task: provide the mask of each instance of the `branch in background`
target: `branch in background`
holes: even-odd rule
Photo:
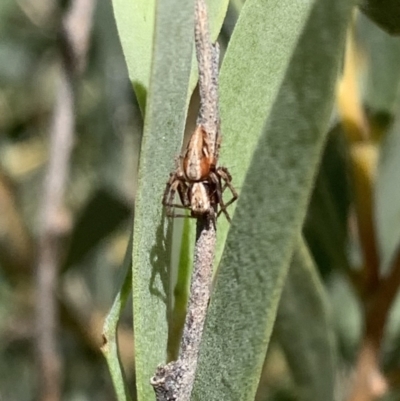
[[[380,370],[380,355],[384,333],[391,309],[393,305],[400,286],[400,250],[399,248],[389,275],[381,279],[378,288],[365,305],[366,310],[365,319],[365,330],[364,339],[359,352],[356,368],[353,389],[348,401],[373,401],[384,395],[388,389],[388,385]]]
[[[354,191],[354,206],[359,240],[363,255],[363,267],[358,281],[356,291],[363,296],[374,290],[379,282],[379,261],[376,238],[376,232],[374,224],[373,197],[374,176],[376,168],[376,149],[370,142],[370,128],[362,105],[357,77],[358,57],[354,41],[354,19],[347,38],[344,69],[342,78],[338,86],[338,107],[342,124],[346,137],[350,153],[351,172]]]
[[[17,285],[31,280],[32,274],[34,255],[34,247],[32,239],[23,219],[22,214],[18,207],[17,198],[13,184],[4,173],[0,171],[0,228],[0,264],[5,277],[13,284]],[[99,348],[100,338],[93,333],[95,333],[93,325],[89,325],[89,330],[87,319],[84,319],[75,311],[59,296],[57,309],[60,310],[60,315],[61,321],[79,337],[88,350],[94,355],[100,355]],[[20,337],[21,336],[13,332],[18,324],[18,316],[15,321],[11,318],[8,330],[15,334],[8,337]],[[32,333],[30,322],[24,321],[26,324],[26,334],[22,333],[22,338],[26,339],[31,337]],[[33,312],[30,310],[25,313],[30,316]],[[24,305],[17,310],[25,310]],[[30,305],[30,299],[28,295],[29,302],[26,303]]]
[[[42,208],[40,212],[40,225],[38,245],[36,280],[36,320],[37,330],[36,334],[37,368],[41,401],[56,401],[60,399],[61,375],[61,360],[57,345],[57,337],[58,319],[56,294],[58,283],[58,273],[60,266],[60,238],[65,235],[68,228],[63,211],[63,199],[69,172],[69,164],[74,138],[76,100],[75,87],[76,79],[83,70],[85,66],[95,0],[73,0],[62,19],[60,32],[62,60],[60,75],[50,130],[49,162],[46,173],[43,193]]]
[[[159,366],[151,382],[155,390],[157,401],[189,401],[192,392],[197,366],[198,356],[212,284],[212,277],[216,240],[216,210],[214,215],[205,215],[197,218],[196,238],[194,254],[194,264],[191,283],[189,302],[180,347],[178,360],[165,365]],[[199,72],[200,109],[196,124],[203,127],[208,137],[211,155],[218,153],[220,129],[220,122],[218,102],[218,73],[219,51],[218,44],[213,45],[210,40],[207,9],[204,0],[197,0],[195,15],[195,41]]]
[[[354,28],[355,20],[354,17],[347,36],[343,75],[338,85],[337,98],[337,104],[344,130],[349,143],[361,142],[368,139],[369,129],[364,111],[362,105],[357,77],[358,60],[354,36]]]
[[[19,209],[14,186],[7,176],[0,171],[0,228],[0,264],[5,277],[13,284],[18,285],[22,283],[30,283],[33,271],[34,249],[34,244]],[[88,320],[83,318],[64,301],[62,297],[59,297],[57,308],[60,312],[60,319],[81,341],[85,345],[87,352],[91,352],[92,356],[100,356],[99,347],[100,337],[96,334],[94,325],[91,321],[88,327]],[[15,316],[10,321],[7,328],[9,334],[5,336],[14,339],[31,341],[32,334],[31,325],[34,321],[27,321],[25,316],[32,316],[31,303],[30,295],[25,293],[23,305],[19,305],[18,310],[23,316],[23,325],[21,330],[21,316]]]
[[[364,339],[359,351],[357,358],[352,386],[353,387],[347,401],[374,401],[383,396],[386,392],[388,387],[386,381],[379,368],[379,351],[368,339]]]
[[[357,224],[357,228],[358,236],[362,252],[363,261],[359,292],[364,297],[366,297],[377,289],[379,282],[379,260],[375,225],[374,206],[374,195],[375,175],[377,163],[377,150],[374,144],[368,143],[349,143],[352,180],[354,193],[354,206]]]
[[[358,87],[356,70],[357,62],[357,56],[354,45],[353,33],[351,30],[348,41],[345,66],[339,92],[338,100],[342,123],[346,134],[350,153],[354,194],[354,205],[358,236],[362,253],[363,263],[362,268],[356,280],[352,280],[364,309],[365,329],[357,359],[352,390],[347,401],[374,401],[386,393],[388,386],[380,367],[380,356],[384,332],[388,319],[389,313],[400,285],[400,250],[388,277],[381,277],[379,270],[379,259],[376,234],[373,196],[375,176],[377,161],[377,150],[375,144],[371,143],[370,127],[360,100],[360,91]]]

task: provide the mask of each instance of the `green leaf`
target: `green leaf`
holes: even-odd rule
[[[364,95],[363,96],[364,102],[370,111],[375,114],[383,114],[389,117],[393,117],[400,104],[400,38],[391,37],[374,24],[360,13],[357,23],[358,32],[357,39],[363,50],[366,68],[365,75]]]
[[[381,256],[381,270],[383,274],[387,274],[389,270],[391,262],[400,243],[400,188],[398,184],[399,180],[400,164],[400,115],[390,131],[384,139],[381,145],[378,169],[378,175],[376,183],[375,204],[376,221],[379,247],[379,252]]]
[[[303,229],[304,236],[315,261],[323,276],[327,276],[335,268],[346,270],[350,269],[347,253],[348,214],[350,205],[350,185],[348,177],[347,146],[341,124],[335,124],[328,134],[328,140],[322,158],[321,164],[313,191]]]
[[[400,18],[400,4],[398,0],[363,0],[360,5],[360,10],[364,13],[372,20],[382,28],[392,35],[400,35],[400,26],[399,22]]]
[[[221,163],[229,168],[233,178],[233,184],[239,191],[242,186],[256,146],[264,125],[266,116],[271,113],[275,98],[283,81],[289,63],[308,18],[314,2],[310,0],[299,2],[294,5],[288,0],[277,3],[271,0],[248,0],[242,8],[237,24],[232,36],[222,64],[220,75],[220,98],[222,139],[221,156]],[[230,225],[222,218],[218,224],[217,262],[221,257]],[[232,216],[236,204],[229,209]]]
[[[347,0],[336,1],[320,0],[295,3],[290,1],[248,0],[244,6],[229,45],[221,74],[221,108],[224,138],[222,149],[226,163],[232,169],[235,186],[243,186],[217,277],[206,323],[193,396],[193,400],[253,400],[276,314],[277,307],[292,253],[304,218],[310,193],[326,134],[334,97],[335,85],[343,53],[346,29],[353,5]]]
[[[124,279],[120,289],[114,301],[111,309],[106,318],[103,329],[103,339],[104,343],[101,349],[106,359],[118,401],[130,401],[131,399],[124,377],[122,365],[119,356],[117,337],[117,330],[120,317],[125,306],[132,289],[132,272],[131,268],[132,264],[132,234],[128,244],[128,245],[123,266],[124,275]]]
[[[150,81],[155,15],[156,0],[113,0],[113,7],[119,35],[126,60],[129,74],[142,114],[144,114],[147,93]]]
[[[182,2],[178,0],[158,0],[157,10],[149,91],[147,99],[145,120],[139,166],[139,178],[135,210],[132,265],[133,308],[134,317],[136,382],[138,401],[154,400],[154,392],[149,382],[158,364],[166,362],[168,328],[167,323],[168,312],[167,308],[168,300],[169,241],[171,228],[163,214],[161,201],[168,175],[174,166],[174,160],[179,151],[185,123],[188,86],[191,64],[194,10],[194,1]]]
[[[177,279],[174,290],[174,308],[171,314],[169,340],[168,346],[169,358],[171,360],[176,360],[178,356],[179,346],[183,327],[186,315],[187,305],[189,297],[190,277],[192,272],[193,260],[193,247],[195,240],[195,232],[196,228],[194,219],[186,218],[183,223],[183,229],[180,233],[179,239],[181,247],[180,246],[179,265],[177,271]]]
[[[147,93],[149,86],[151,74],[152,50],[154,31],[154,26],[156,7],[156,0],[113,0],[114,15],[116,19],[118,30],[127,64],[129,76],[131,80],[142,114],[144,114]],[[212,41],[216,41],[225,16],[229,0],[209,0],[210,32]],[[190,95],[196,85],[197,77],[197,64],[193,62],[192,67],[189,94]],[[193,32],[190,32],[186,40],[190,41],[193,36]],[[196,59],[193,51],[193,61]]]
[[[329,285],[330,301],[332,306],[333,316],[333,320],[335,324],[335,329],[338,340],[340,344],[340,351],[345,360],[349,361],[353,361],[358,350],[364,329],[364,314],[358,298],[349,280],[345,275],[333,272],[329,280]]]
[[[103,239],[113,231],[125,220],[131,215],[131,210],[125,202],[110,191],[104,188],[98,188],[88,201],[81,212],[74,226],[65,262],[62,271],[78,263]]]
[[[229,0],[206,0],[208,11],[210,27],[210,33],[211,41],[214,42],[217,40],[219,34],[228,8]],[[197,64],[195,69],[197,70]]]
[[[304,401],[315,400],[333,401],[336,376],[336,349],[335,336],[326,293],[305,242],[301,239],[294,253],[279,305],[275,329],[279,341],[286,356],[286,359],[298,388],[299,399]]]

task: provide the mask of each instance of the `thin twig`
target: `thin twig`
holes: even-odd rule
[[[197,229],[194,256],[194,268],[191,285],[190,292],[189,304],[182,337],[179,359],[186,362],[187,373],[183,381],[182,400],[189,400],[193,386],[197,366],[198,356],[210,294],[212,283],[212,279],[213,265],[216,241],[216,237],[215,220],[207,216],[197,220]]]
[[[398,249],[389,274],[385,277],[381,278],[377,291],[367,305],[366,322],[366,334],[376,346],[380,346],[383,338],[385,326],[387,322],[389,314],[398,293],[400,286],[400,248]]]
[[[220,132],[219,104],[218,91],[219,46],[218,43],[212,44],[210,39],[207,9],[205,0],[196,0],[195,17],[195,34],[196,54],[198,62],[199,79],[200,108],[197,120],[197,125],[202,125],[207,133],[210,144],[210,150],[211,154],[215,154],[215,148]]]
[[[338,106],[343,128],[345,133],[350,151],[351,172],[354,190],[354,210],[363,260],[363,265],[357,280],[353,281],[357,291],[362,297],[375,290],[379,279],[379,258],[377,246],[373,210],[373,193],[374,175],[376,168],[373,155],[373,148],[370,143],[371,130],[360,99],[357,77],[357,58],[354,35],[355,20],[353,19],[348,35],[345,58],[344,70],[338,88]]]
[[[95,0],[74,0],[64,15],[60,32],[62,60],[60,79],[50,129],[49,163],[45,177],[38,244],[36,286],[37,290],[36,311],[36,318],[37,330],[36,340],[40,401],[56,401],[60,399],[61,374],[61,359],[57,344],[58,316],[56,294],[58,282],[58,272],[60,265],[60,238],[65,234],[68,225],[63,217],[62,210],[64,194],[69,172],[69,162],[72,149],[75,126],[75,111],[76,99],[74,87],[75,79],[84,69]]]
[[[197,366],[198,356],[211,289],[214,255],[216,239],[215,223],[215,219],[205,215],[204,218],[199,218],[197,222],[197,228],[194,258],[194,266],[191,284],[189,301],[180,348],[178,360],[165,365],[159,366],[151,382],[155,389],[157,401],[189,401],[192,390]]]
[[[365,306],[366,310],[365,317],[365,330],[364,339],[359,352],[355,377],[356,378],[352,392],[348,400],[351,401],[372,401],[383,395],[387,390],[388,386],[381,372],[379,364],[380,355],[384,333],[388,320],[389,314],[396,298],[400,285],[400,249],[399,249],[388,276],[381,278],[377,290],[366,302]]]
[[[354,192],[354,203],[357,222],[359,240],[363,257],[363,262],[359,292],[364,297],[375,291],[379,283],[379,259],[376,236],[373,195],[374,191],[374,174],[376,170],[375,153],[370,144],[351,143],[350,146],[351,166]]]
[[[379,367],[379,349],[376,349],[374,345],[367,339],[365,339],[362,344],[358,353],[357,361],[354,376],[354,381],[352,390],[347,400],[348,401],[375,401],[384,395],[388,388],[386,381]]]
[[[213,214],[201,216],[197,219],[196,236],[194,255],[194,265],[191,283],[190,294],[178,359],[166,365],[159,366],[151,382],[155,390],[157,401],[189,401],[193,387],[196,371],[199,351],[210,294],[212,282],[212,276],[216,239],[216,209]],[[220,129],[220,121],[218,103],[218,73],[219,51],[218,44],[212,45],[210,38],[206,5],[204,0],[197,0],[195,16],[195,34],[196,52],[198,61],[199,77],[200,107],[197,124],[203,127],[207,134],[210,146],[210,151],[213,155],[218,152]]]
[[[348,401],[373,401],[382,395],[387,389],[387,384],[380,370],[379,359],[384,329],[386,324],[389,311],[400,283],[400,268],[395,266],[389,278],[381,278],[379,274],[379,258],[374,220],[373,195],[374,175],[376,168],[373,148],[370,143],[370,128],[359,98],[356,77],[356,60],[354,48],[354,27],[352,27],[347,44],[345,67],[339,93],[339,108],[346,136],[349,144],[354,192],[354,212],[363,259],[362,269],[356,273],[350,273],[349,276],[359,296],[365,312],[365,331],[357,358],[352,391],[349,394]]]
[[[26,284],[31,282],[33,270],[34,256],[34,245],[30,234],[24,223],[21,211],[18,207],[18,203],[14,186],[10,179],[0,170],[0,227],[6,228],[0,231],[0,264],[5,277],[14,285],[18,285],[22,282]],[[63,297],[59,296],[57,307],[60,311],[60,319],[63,325],[80,337],[87,350],[95,357],[99,355],[98,342],[98,337],[93,334],[94,330],[88,330],[87,323],[74,311],[69,307]],[[32,331],[29,324],[27,324],[27,336],[31,339],[32,335]],[[29,305],[34,305],[34,303],[29,299]],[[14,335],[9,336],[15,339]],[[31,308],[28,313],[31,314]]]

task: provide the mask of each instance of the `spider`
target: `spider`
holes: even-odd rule
[[[217,167],[218,158],[220,143],[216,144],[215,154],[211,154],[209,140],[206,132],[202,126],[198,125],[191,137],[184,153],[179,159],[176,170],[170,174],[170,177],[167,183],[162,202],[166,208],[168,217],[189,217],[184,214],[174,214],[174,208],[178,208],[187,209],[191,211],[190,217],[195,218],[205,215],[214,215],[214,210],[220,206],[220,210],[217,214],[217,218],[222,212],[230,223],[231,219],[226,209],[230,205],[237,199],[238,195],[235,189],[231,184],[232,178],[226,167]],[[225,204],[222,196],[227,187],[232,193],[232,199]],[[175,194],[178,193],[181,204],[175,204]]]

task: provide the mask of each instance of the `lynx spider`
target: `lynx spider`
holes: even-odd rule
[[[231,184],[232,178],[227,168],[223,167],[217,165],[219,153],[220,141],[218,140],[216,144],[214,154],[211,154],[209,140],[206,132],[202,126],[198,125],[191,137],[184,153],[178,160],[176,170],[170,174],[170,177],[167,183],[162,202],[165,207],[169,217],[188,217],[186,214],[174,214],[174,208],[187,209],[191,211],[190,217],[196,218],[207,214],[212,216],[214,213],[214,208],[220,206],[220,210],[217,215],[224,214],[229,222],[231,221],[230,217],[226,209],[230,205],[237,199],[238,195],[235,189]],[[222,196],[227,187],[232,193],[232,199],[225,204]],[[178,192],[181,204],[175,203],[175,196]]]

